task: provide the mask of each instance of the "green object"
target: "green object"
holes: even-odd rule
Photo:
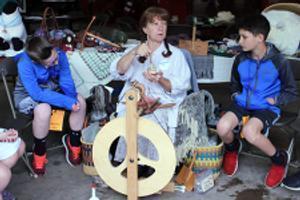
[[[100,35],[106,39],[110,40],[112,42],[120,44],[121,43],[126,43],[127,39],[127,37],[126,33],[118,29],[110,27],[102,27],[100,31],[99,30]]]

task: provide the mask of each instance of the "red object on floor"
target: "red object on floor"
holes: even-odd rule
[[[223,160],[223,169],[224,173],[228,175],[229,176],[233,176],[236,172],[238,168],[238,151],[234,151],[230,152],[229,151],[225,151],[224,157]]]

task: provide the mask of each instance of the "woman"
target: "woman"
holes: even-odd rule
[[[156,7],[151,7],[145,10],[140,20],[140,26],[147,39],[145,42],[131,49],[120,59],[111,64],[111,71],[115,78],[126,81],[125,85],[119,97],[120,102],[124,102],[125,93],[131,88],[132,82],[137,82],[143,85],[145,89],[145,93],[148,98],[155,99],[159,99],[161,104],[174,103],[174,107],[157,109],[153,113],[143,116],[152,120],[160,125],[170,137],[173,142],[175,137],[175,129],[177,125],[177,117],[178,107],[185,97],[187,92],[190,87],[190,72],[189,67],[181,50],[171,45],[166,42],[167,22],[169,18],[169,14],[165,9]],[[157,159],[156,151],[151,147],[151,143],[147,142],[145,139],[139,138],[139,152],[151,159]],[[122,140],[120,140],[115,157],[115,161],[122,161],[125,153],[125,145],[121,145]],[[124,115],[125,109],[125,104],[120,103],[117,107],[118,116]]]
[[[16,130],[12,129],[7,130],[5,129],[0,128],[0,181],[0,200],[10,199],[14,199],[13,195],[9,192],[3,190],[6,188],[10,181],[12,174],[11,169],[16,163],[20,156],[21,157],[25,150],[25,143],[18,137],[18,133]]]
[[[78,165],[81,161],[80,137],[86,111],[86,104],[84,98],[76,92],[74,82],[71,76],[69,65],[66,55],[62,50],[52,47],[44,38],[38,37],[33,37],[28,41],[25,52],[18,56],[18,71],[19,79],[16,85],[14,93],[15,107],[21,112],[27,114],[33,114],[33,132],[34,138],[33,161],[32,163],[33,169],[39,176],[45,174],[46,152],[46,138],[48,134],[51,112],[53,106],[65,109],[71,111],[69,122],[71,130],[71,134],[63,136],[63,141],[66,151],[66,159],[70,165]]]

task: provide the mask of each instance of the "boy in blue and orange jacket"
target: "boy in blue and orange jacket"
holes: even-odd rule
[[[223,162],[223,170],[226,175],[233,176],[238,168],[238,156],[241,145],[239,139],[235,138],[232,131],[238,124],[242,120],[243,116],[250,116],[249,120],[243,127],[242,132],[245,139],[251,144],[255,146],[271,158],[272,165],[265,179],[265,186],[272,188],[278,186],[282,181],[286,173],[286,167],[288,162],[289,156],[286,151],[277,149],[275,147],[265,135],[269,129],[280,117],[280,105],[285,104],[297,98],[297,90],[295,81],[290,67],[288,62],[280,52],[271,44],[265,42],[270,29],[269,23],[265,17],[260,15],[246,17],[238,24],[239,32],[239,44],[243,51],[236,57],[233,65],[231,78],[232,102],[224,116],[219,120],[217,127],[217,132],[225,144],[225,150]]]

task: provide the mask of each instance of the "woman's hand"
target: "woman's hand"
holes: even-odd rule
[[[143,74],[145,78],[149,80],[150,82],[154,82],[158,83],[161,78],[163,78],[163,72],[161,71],[157,72],[153,72],[149,70],[146,70]]]
[[[143,43],[139,45],[136,49],[135,54],[139,56],[146,57],[146,58],[150,56],[151,55],[151,51],[147,44],[145,43]]]
[[[142,57],[146,58],[150,56],[151,52],[149,48],[146,43],[143,43],[134,48],[130,51],[118,61],[117,66],[117,70],[119,74],[124,75],[128,70],[131,65],[132,62],[136,56]]]
[[[18,137],[18,132],[14,129],[9,129],[7,130],[2,133],[0,133],[0,142],[15,142]]]
[[[163,87],[164,90],[168,92],[171,92],[172,88],[171,82],[166,78],[163,76],[163,72],[161,71],[155,72],[154,74],[154,72],[150,70],[146,70],[143,74],[147,80],[148,79],[151,82],[157,83],[162,87]]]
[[[72,105],[72,111],[76,112],[80,110],[80,103],[78,102]]]

